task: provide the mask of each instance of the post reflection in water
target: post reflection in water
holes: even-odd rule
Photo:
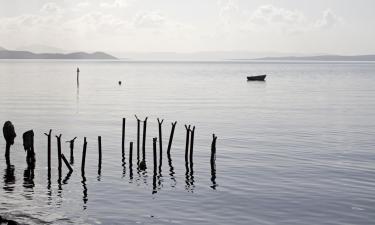
[[[15,169],[14,165],[11,165],[10,161],[9,154],[6,154],[6,167],[5,172],[3,177],[4,181],[4,184],[3,189],[8,192],[12,192],[14,190],[14,186],[16,181],[14,173]]]
[[[35,185],[34,180],[34,175],[35,165],[33,164],[31,164],[27,166],[27,167],[24,171],[24,181],[23,186],[25,189],[25,191],[32,193],[34,192],[33,189]],[[31,200],[32,198],[32,196],[30,195],[25,195],[26,198]]]
[[[126,175],[126,164],[124,152],[122,152],[122,161],[121,159],[122,163],[122,167],[123,169],[122,173],[122,177],[123,179]]]
[[[175,175],[174,168],[172,162],[172,160],[170,152],[167,152],[168,162],[169,166],[170,170],[169,168],[170,174],[169,172],[170,178],[173,182],[171,186],[174,187],[176,186],[177,182],[176,183],[176,178],[173,176]]]
[[[65,177],[62,182],[64,185],[68,184],[68,182],[73,172],[71,171],[69,171]]]
[[[156,184],[157,178],[157,162],[156,143],[157,139],[155,138],[153,138],[153,189],[152,194],[156,194],[157,192],[157,188]]]
[[[86,183],[86,178],[84,173],[82,173],[82,181],[81,181],[83,189],[83,198],[82,196],[83,204],[83,209],[86,210],[87,208],[88,195],[88,191]]]

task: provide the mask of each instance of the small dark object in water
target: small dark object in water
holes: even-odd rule
[[[118,83],[121,87],[122,82],[120,81]]]
[[[15,222],[17,221],[9,220],[5,219],[0,216],[0,224],[5,223],[7,223],[9,225],[17,225],[20,223]]]
[[[266,75],[259,75],[255,76],[247,76],[247,80],[250,81],[265,81]]]
[[[146,170],[147,166],[146,168],[146,164],[145,161],[141,161],[139,165],[139,169],[142,170]]]
[[[14,140],[16,136],[15,130],[13,125],[10,121],[6,121],[4,124],[3,129],[3,135],[5,139],[7,144],[12,145],[14,144]]]

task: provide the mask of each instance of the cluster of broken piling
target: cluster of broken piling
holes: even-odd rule
[[[146,171],[147,167],[146,160],[146,147],[147,117],[142,121],[135,115],[137,122],[137,140],[136,145],[137,171]],[[158,126],[159,136],[153,138],[153,193],[157,193],[157,182],[161,175],[162,159],[163,154],[162,131],[162,125],[164,121],[157,118]],[[195,126],[185,125],[186,133],[185,158],[186,176],[186,187],[194,186],[194,180],[193,161]],[[61,134],[55,136],[57,140],[58,172],[58,181],[61,185],[62,177],[62,167],[63,162],[69,171],[66,177],[69,178],[73,172],[74,156],[74,144],[77,136],[68,141],[70,149],[70,154],[69,161],[61,151]],[[26,160],[29,170],[34,172],[35,164],[34,139],[34,133],[32,129],[23,133],[23,145],[26,152]],[[6,121],[3,127],[3,134],[6,141],[6,147],[5,156],[7,165],[10,166],[10,147],[14,144],[14,140],[16,136],[15,130],[13,125],[10,121]],[[213,133],[213,138],[211,146],[211,157],[210,161],[211,167],[211,180],[212,184],[211,188],[215,189],[217,185],[216,182],[216,141],[217,137]],[[167,154],[171,178],[174,174],[171,157],[171,149],[173,141],[174,133],[177,121],[172,123],[167,150]],[[44,133],[47,137],[47,157],[48,179],[50,186],[51,174],[51,146],[52,130],[50,129],[48,133]],[[84,188],[86,179],[85,174],[86,155],[87,145],[86,137],[84,137],[81,166],[81,172]],[[125,172],[125,144],[126,118],[122,118],[122,161]],[[98,136],[98,175],[101,176],[102,160],[102,151],[101,136]],[[130,177],[132,180],[133,174],[132,170],[133,164],[133,142],[129,142],[129,163]],[[157,142],[159,142],[159,164],[157,160]],[[143,123],[142,147],[141,145],[141,123]],[[158,170],[158,163],[159,165],[159,173]]]

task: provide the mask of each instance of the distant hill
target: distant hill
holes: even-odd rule
[[[113,60],[117,59],[117,58],[111,55],[101,52],[88,53],[84,52],[76,52],[67,54],[57,53],[35,53],[27,51],[19,51],[7,50],[3,48],[0,47],[0,59],[88,59],[109,60]]]
[[[281,60],[296,61],[300,60],[313,61],[375,61],[375,55],[359,55],[351,56],[331,55],[320,55],[318,56],[304,56],[298,57],[294,56],[280,57],[270,57],[256,58],[256,60]]]

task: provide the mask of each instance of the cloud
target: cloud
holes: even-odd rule
[[[165,16],[158,12],[139,12],[135,17],[134,22],[133,22],[135,27],[140,28],[159,28],[167,24]]]
[[[128,0],[113,0],[109,2],[108,1],[104,2],[103,2],[99,5],[104,8],[116,8],[127,7],[129,3]]]
[[[45,4],[44,4],[40,10],[42,13],[51,14],[59,14],[63,12],[63,10],[60,6],[53,2],[49,2]]]
[[[250,21],[254,23],[261,24],[269,24],[273,23],[288,24],[301,24],[305,22],[306,20],[304,15],[302,12],[295,10],[290,10],[282,8],[278,8],[272,5],[264,5],[259,7],[251,14]]]
[[[317,20],[316,24],[315,22],[315,26],[316,28],[325,29],[329,29],[334,27],[341,23],[342,23],[343,19],[335,14],[332,10],[328,9],[324,11],[321,19]]]

